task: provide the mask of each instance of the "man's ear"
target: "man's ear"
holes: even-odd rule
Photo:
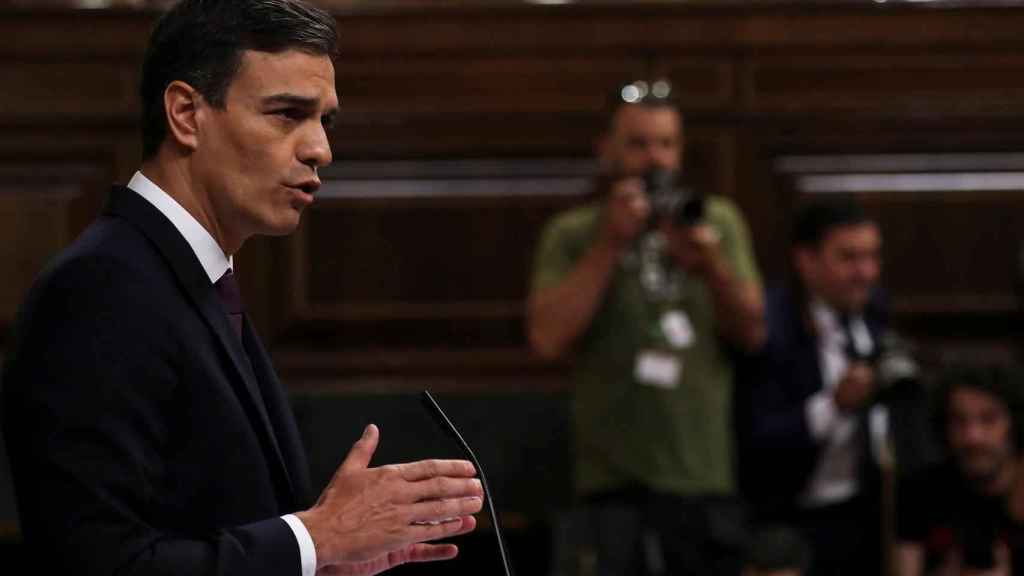
[[[194,151],[198,146],[199,122],[198,117],[204,102],[199,92],[185,82],[176,80],[170,83],[164,93],[164,104],[169,136],[180,146],[190,151]]]

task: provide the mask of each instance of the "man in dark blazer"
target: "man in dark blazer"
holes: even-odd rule
[[[3,380],[3,417],[24,538],[35,573],[90,574],[239,574],[252,575],[373,574],[404,562],[440,560],[456,555],[455,546],[428,542],[473,530],[483,491],[469,461],[437,460],[368,468],[379,438],[377,427],[369,425],[316,503],[312,504],[307,467],[292,414],[265,351],[242,311],[231,257],[249,236],[291,233],[319,186],[317,168],[332,161],[326,130],[338,107],[332,59],[336,42],[333,17],[295,0],[185,0],[161,19],[150,40],[142,72],[143,165],[126,187],[114,187],[104,212],[38,279],[21,311]]]
[[[878,351],[884,323],[876,298],[880,266],[881,235],[878,227],[851,198],[830,198],[809,202],[797,213],[793,239],[794,282],[789,288],[770,291],[766,299],[768,338],[759,354],[742,368],[741,410],[737,419],[745,428],[743,453],[743,485],[761,522],[796,524],[815,552],[809,575],[876,574],[880,568],[878,550],[880,518],[877,493],[877,469],[870,454],[872,442],[886,436],[886,411],[873,403],[878,385],[872,358]]]

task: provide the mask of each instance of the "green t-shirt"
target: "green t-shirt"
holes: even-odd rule
[[[726,348],[718,337],[712,296],[702,281],[670,266],[673,289],[652,292],[649,271],[652,251],[637,249],[621,258],[590,326],[575,345],[573,405],[577,491],[583,495],[638,484],[660,491],[685,495],[730,494],[734,491],[732,405],[732,367]],[[591,204],[556,216],[546,227],[538,247],[531,289],[536,290],[558,283],[587,252],[598,229],[601,204]],[[721,196],[707,198],[705,219],[720,235],[720,247],[738,279],[760,283],[745,222],[734,204]],[[675,388],[639,383],[634,376],[638,354],[651,348],[672,354],[682,368]],[[661,327],[663,317],[670,312],[685,314],[693,331],[694,339],[686,348],[673,347]]]

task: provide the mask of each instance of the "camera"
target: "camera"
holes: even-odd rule
[[[890,331],[885,333],[880,337],[879,348],[880,352],[875,360],[875,365],[879,386],[882,390],[906,383],[916,383],[919,379],[919,367],[914,358],[913,348],[909,342],[894,332]]]
[[[692,226],[703,220],[705,211],[704,197],[693,189],[678,182],[678,175],[675,171],[659,168],[653,168],[644,175],[645,190],[649,199],[653,216],[658,220],[667,219],[675,226]]]
[[[879,336],[874,352],[866,356],[861,355],[854,351],[851,345],[846,351],[847,357],[851,360],[867,362],[874,369],[878,390],[878,399],[883,402],[893,395],[900,393],[901,389],[918,383],[920,378],[920,369],[914,357],[914,349],[910,342],[893,331],[886,331]]]

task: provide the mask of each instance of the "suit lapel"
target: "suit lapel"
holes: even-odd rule
[[[281,452],[291,476],[291,485],[296,498],[295,506],[304,507],[310,504],[311,491],[305,452],[296,422],[287,397],[273,369],[269,356],[247,318],[243,330],[243,342],[249,356],[256,379],[267,400],[266,404],[269,418],[279,440]]]
[[[801,398],[806,398],[824,389],[824,383],[821,366],[818,345],[818,339],[809,310],[806,305],[797,300],[800,296],[796,293],[788,294],[786,315],[788,319],[786,323],[791,331],[790,336],[795,345],[796,354],[793,359],[794,365],[803,372],[802,377],[796,379]]]
[[[237,380],[242,385],[234,387],[258,435],[264,438],[270,457],[278,467],[283,479],[283,487],[294,499],[296,495],[274,429],[271,424],[255,374],[241,342],[234,332],[213,285],[188,243],[169,220],[146,200],[128,188],[114,187],[106,205],[106,212],[131,222],[157,247],[178,279],[184,292],[188,295],[230,359]]]

